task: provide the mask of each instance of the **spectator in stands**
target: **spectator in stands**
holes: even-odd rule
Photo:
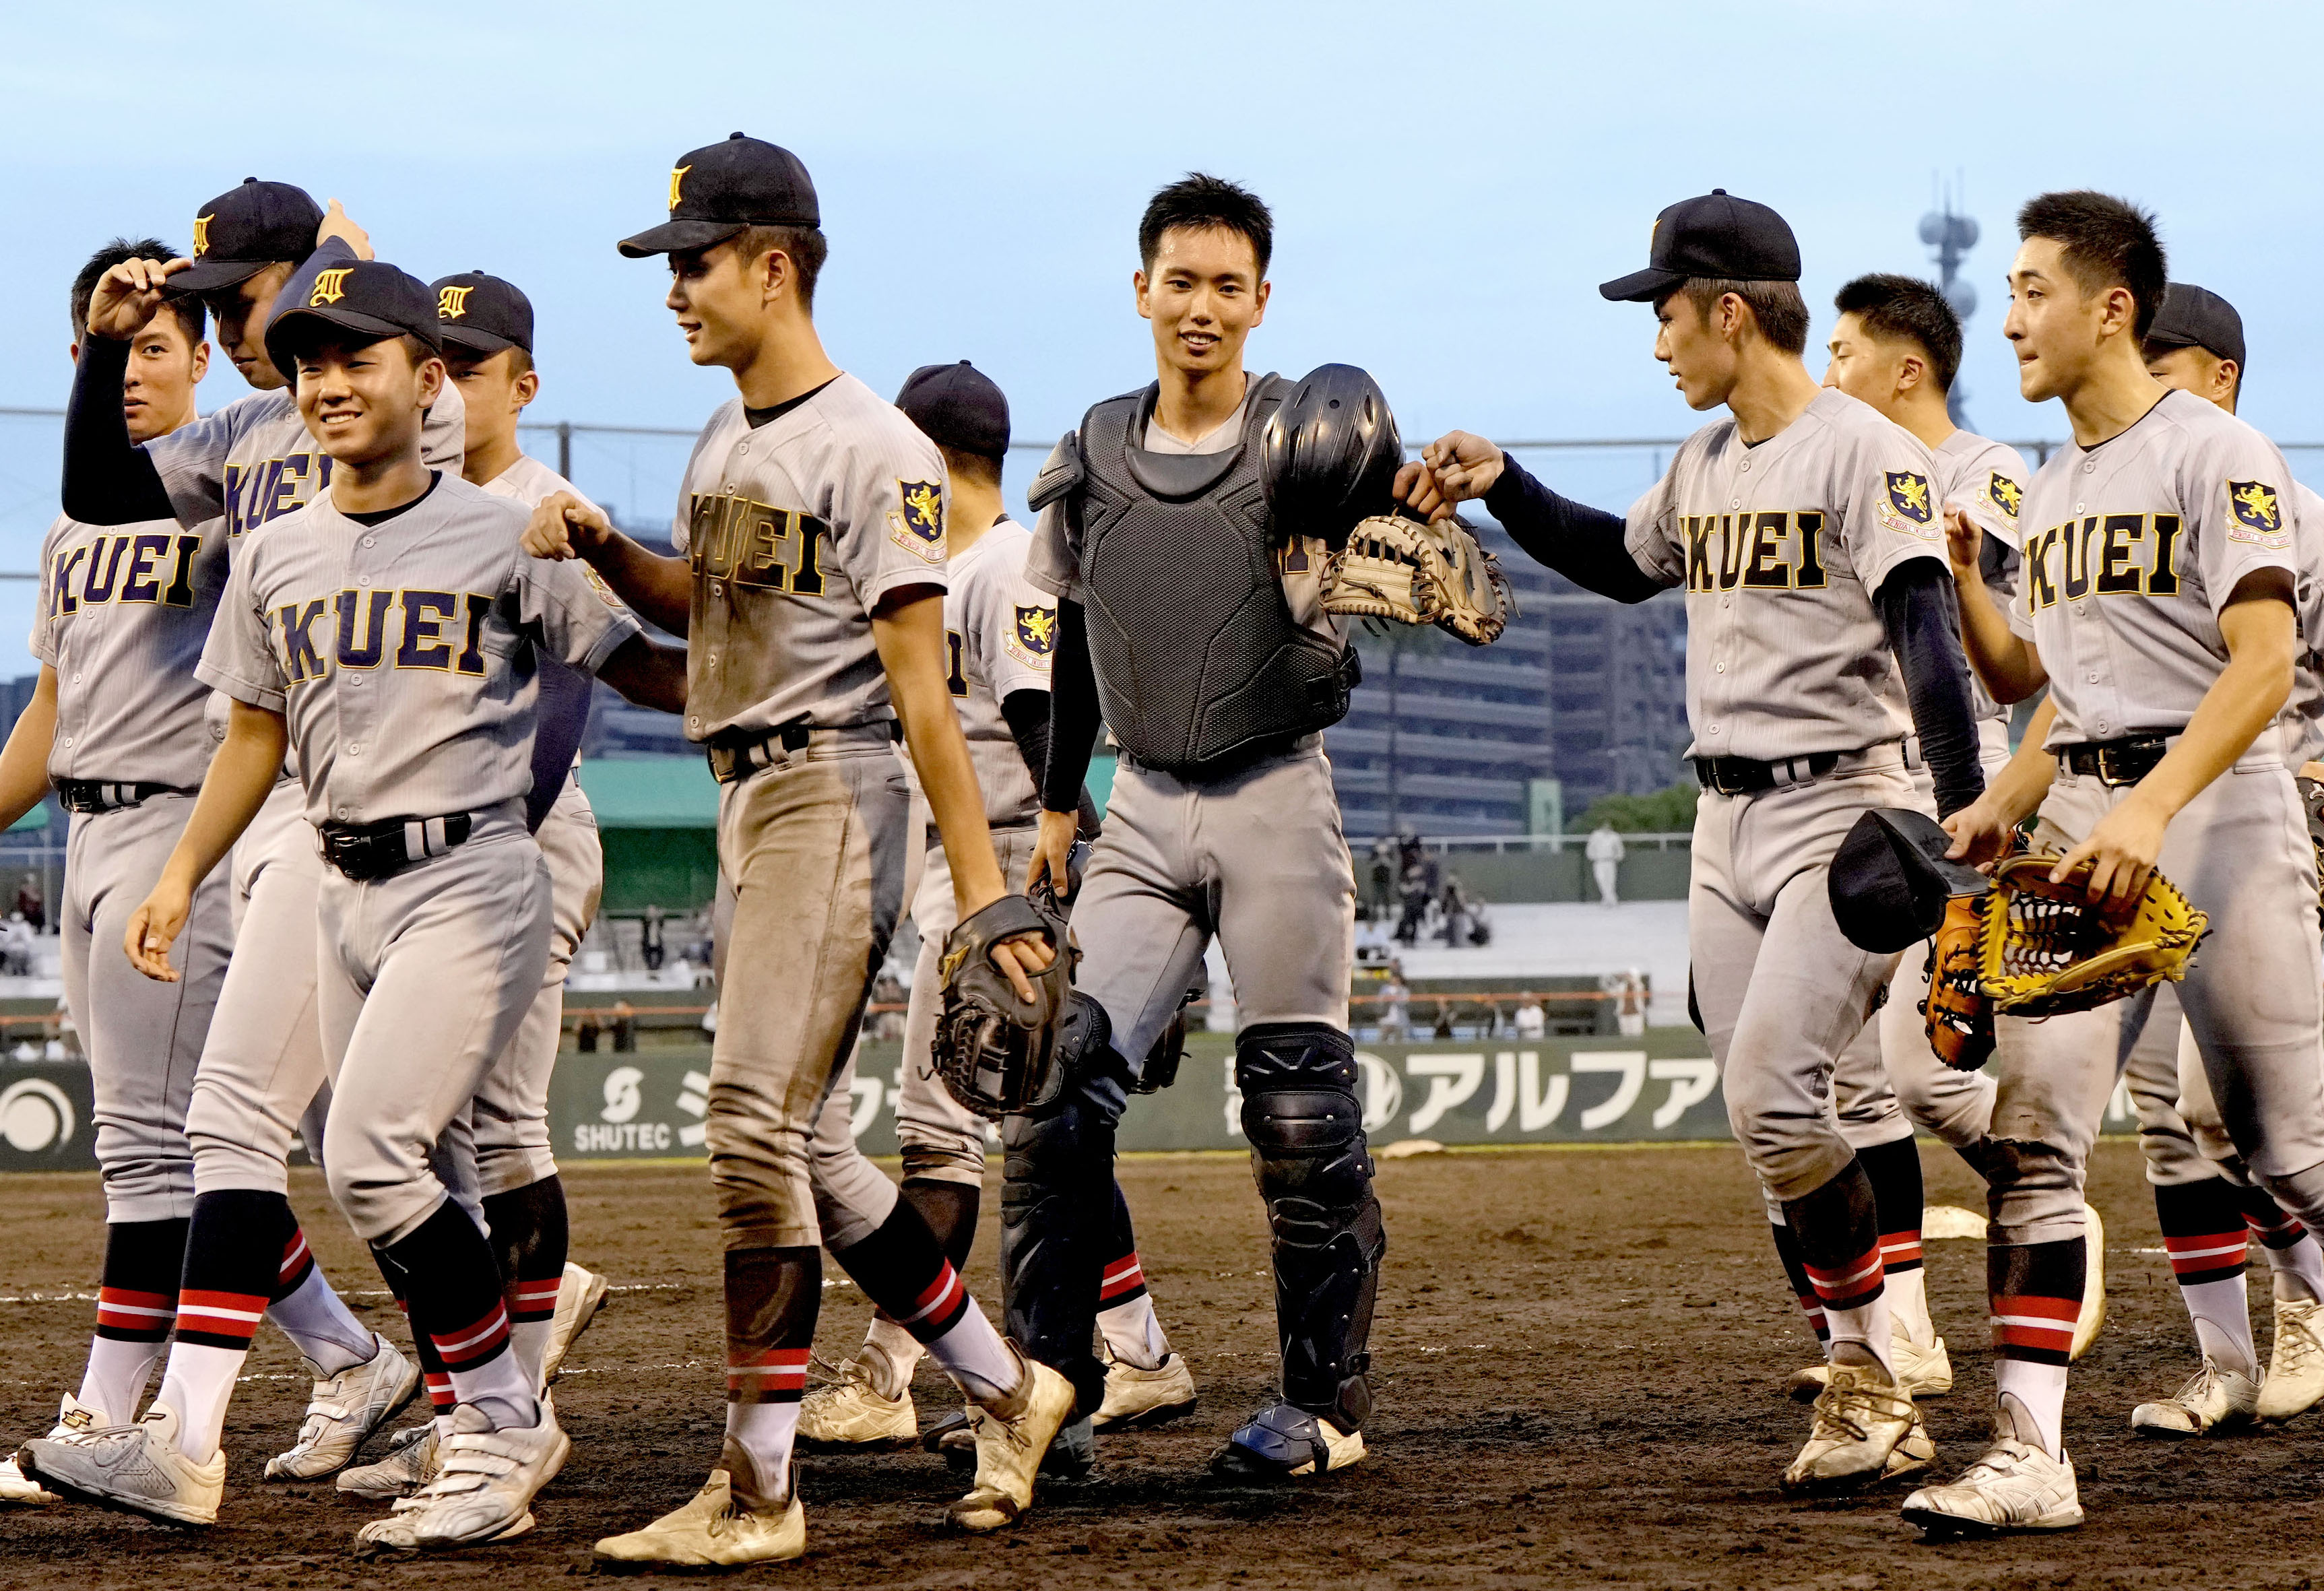
[[[1518,1038],[1539,1039],[1545,1035],[1546,1022],[1545,1010],[1537,996],[1529,992],[1524,995],[1515,1012],[1515,1028]]]
[[[1432,1035],[1438,1039],[1450,1039],[1455,1036],[1452,1016],[1452,1007],[1450,1001],[1440,998],[1436,1003],[1435,1016]]]
[[[576,1032],[577,1048],[580,1053],[594,1053],[598,1050],[602,1029],[595,1008],[584,1008],[576,1020]]]
[[[46,921],[44,897],[39,879],[35,875],[27,874],[23,878],[17,895],[15,910],[31,926],[32,933],[36,936],[45,931]]]
[[[1396,904],[1396,885],[1398,874],[1398,844],[1394,837],[1383,833],[1373,841],[1370,851],[1370,899],[1368,904],[1367,917],[1385,920],[1393,913]]]
[[[1457,871],[1447,871],[1439,897],[1443,917],[1443,942],[1449,948],[1465,948],[1468,944],[1471,907],[1462,880]]]
[[[32,971],[36,932],[22,911],[12,914],[5,924],[0,924],[0,971],[11,976],[28,977]]]
[[[1420,938],[1434,893],[1424,864],[1415,851],[1407,849],[1405,856],[1401,882],[1402,915],[1394,936],[1398,943],[1408,947],[1416,945]]]
[[[1585,854],[1591,866],[1601,905],[1609,908],[1618,905],[1617,884],[1619,865],[1626,856],[1626,846],[1618,832],[1608,822],[1602,822],[1590,835],[1586,844]]]
[[[641,952],[648,971],[659,971],[665,961],[665,915],[659,904],[650,904],[645,911],[641,931]]]
[[[1381,989],[1379,999],[1379,1037],[1384,1042],[1405,1042],[1409,1040],[1408,1002],[1410,990],[1404,981],[1400,964],[1392,962],[1388,977]]]
[[[1499,1001],[1489,1001],[1486,1007],[1482,1035],[1486,1037],[1500,1037],[1506,1035],[1508,1019]]]
[[[612,1009],[613,1050],[617,1053],[635,1052],[636,1047],[636,1011],[625,999],[620,999]]]

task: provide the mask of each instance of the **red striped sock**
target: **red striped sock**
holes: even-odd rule
[[[1100,1311],[1119,1306],[1147,1293],[1146,1282],[1139,1256],[1134,1250],[1108,1263],[1102,1271],[1099,1302]]]
[[[1828,1268],[1803,1260],[1803,1267],[1813,1287],[1817,1298],[1827,1312],[1859,1310],[1881,1295],[1885,1276],[1880,1246],[1877,1244],[1855,1258]]]
[[[176,1314],[177,1298],[171,1293],[140,1291],[106,1285],[100,1288],[97,1316],[97,1337],[117,1341],[159,1343],[169,1337]]]
[[[429,1333],[444,1366],[454,1377],[475,1369],[504,1351],[509,1341],[510,1323],[504,1301],[495,1298],[485,1313],[466,1325],[449,1330]]]
[[[764,1348],[730,1351],[727,1371],[727,1402],[750,1403],[798,1402],[802,1398],[809,1350],[803,1348]]]
[[[269,1301],[263,1296],[209,1290],[185,1289],[180,1293],[177,1320],[177,1337],[180,1341],[238,1351],[247,1351]]]
[[[287,1298],[300,1288],[315,1269],[315,1263],[301,1228],[294,1226],[283,1249],[272,1297],[276,1300]]]

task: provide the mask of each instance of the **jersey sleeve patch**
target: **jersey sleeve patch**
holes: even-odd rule
[[[899,480],[897,483],[900,506],[889,511],[889,537],[895,545],[929,562],[942,562],[946,551],[941,484],[934,482],[914,482]]]
[[[2023,497],[2023,488],[2016,481],[1997,470],[1989,474],[1987,493],[1988,502],[1999,514],[2014,524],[2017,518]]]
[[[1885,473],[1886,490],[1877,515],[1889,530],[1932,540],[1937,536],[1933,497],[1927,476],[1913,471],[1890,471]]]
[[[1047,667],[1055,648],[1058,625],[1057,612],[1054,607],[1035,604],[1013,603],[1013,620],[1006,645],[1011,656],[1029,667]]]
[[[2227,488],[2235,522],[2227,528],[2229,540],[2276,548],[2290,545],[2282,523],[2279,496],[2273,487],[2262,482],[2228,480]]]

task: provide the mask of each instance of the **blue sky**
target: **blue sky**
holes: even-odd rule
[[[2324,319],[2310,312],[2314,261],[2324,256],[2317,100],[2285,67],[2324,52],[2316,7],[2256,5],[2186,5],[1959,1],[1941,8],[1764,0],[1753,6],[1242,5],[1205,13],[1152,7],[697,4],[687,5],[409,4],[393,9],[282,4],[11,16],[0,96],[9,244],[0,254],[0,405],[57,405],[67,384],[63,290],[88,249],[119,230],[183,239],[197,205],[247,175],[285,179],[346,202],[387,256],[425,276],[484,267],[524,285],[539,308],[543,418],[693,426],[732,389],[686,362],[653,264],[622,261],[613,240],[659,218],[673,156],[738,128],[793,148],[816,178],[832,244],[817,314],[833,356],[884,391],[918,363],[970,356],[1010,392],[1020,437],[1051,437],[1093,400],[1148,379],[1151,347],[1128,297],[1138,212],[1155,186],[1197,167],[1253,185],[1277,212],[1273,304],[1252,362],[1294,372],[1334,358],[1373,369],[1413,437],[1459,425],[1504,436],[1671,436],[1695,424],[1650,358],[1647,311],[1600,301],[1595,283],[1639,266],[1657,209],[1716,185],[1777,207],[1800,234],[1820,343],[1832,290],[1861,270],[1927,268],[1914,229],[1938,175],[1959,175],[1985,237],[1968,267],[1982,299],[1963,375],[1979,428],[2006,437],[2056,437],[2062,421],[2021,403],[1997,328],[2014,205],[2045,187],[2100,186],[2157,209],[2177,274],[2226,293],[2244,312],[2254,357],[2246,415],[2284,440],[2324,439],[2311,372],[2324,366]],[[53,455],[37,422],[0,428],[0,568],[31,566]],[[203,389],[209,408],[242,391],[223,363]],[[19,633],[14,598],[0,589],[0,625]]]

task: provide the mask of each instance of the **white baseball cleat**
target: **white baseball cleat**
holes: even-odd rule
[[[2105,1261],[2104,1256],[2106,1236],[2104,1223],[2096,1209],[2085,1202],[2082,1209],[2085,1224],[2086,1277],[2083,1295],[2070,1345],[2070,1361],[2082,1357],[2099,1333],[2106,1317]]]
[[[356,1550],[376,1553],[429,1550],[510,1539],[532,1529],[531,1499],[561,1468],[570,1450],[569,1439],[558,1425],[551,1407],[543,1402],[535,1426],[495,1429],[476,1405],[463,1403],[454,1411],[450,1433],[441,1439],[440,1468],[436,1477],[414,1494],[397,1501],[390,1516],[364,1525],[356,1535]]]
[[[2245,1424],[2253,1419],[2258,1407],[2259,1389],[2246,1375],[2220,1366],[2207,1356],[2200,1369],[2171,1398],[2138,1404],[2132,1414],[2131,1425],[2139,1435],[2172,1438],[2200,1436]]]
[[[45,1439],[55,1442],[80,1439],[110,1424],[99,1411],[80,1403],[69,1393],[61,1399],[58,1419],[48,1432]],[[0,1504],[31,1505],[51,1504],[60,1499],[25,1475],[14,1454],[0,1458]]]
[[[336,1489],[345,1496],[371,1501],[387,1501],[410,1496],[434,1479],[440,1469],[442,1442],[434,1420],[393,1433],[386,1455],[373,1464],[343,1469],[337,1477]]]
[[[200,1527],[216,1523],[226,1465],[222,1450],[214,1452],[208,1463],[196,1465],[178,1450],[179,1416],[176,1411],[158,1402],[134,1425],[114,1427],[56,1440],[42,1439],[25,1444],[20,1461],[26,1474],[68,1497],[167,1522]]]
[[[872,1449],[906,1447],[918,1437],[917,1417],[908,1385],[898,1398],[885,1398],[872,1381],[869,1368],[858,1357],[825,1372],[836,1379],[805,1394],[798,1415],[798,1439],[809,1447]]]
[[[1936,1451],[1932,1438],[1916,1406],[1910,1428],[1891,1452],[1883,1468],[1880,1479],[1885,1483],[1900,1480],[1926,1471],[1933,1466]]]
[[[2267,1366],[2259,1389],[2256,1411],[2259,1419],[2273,1421],[2289,1421],[2324,1400],[2324,1304],[2314,1301],[2278,1301],[2274,1304],[2275,1329]]]
[[[1019,1519],[1031,1506],[1035,1477],[1050,1444],[1074,1406],[1073,1384],[1050,1366],[1026,1358],[1012,1342],[1010,1347],[1020,1367],[1021,1380],[1016,1392],[998,1403],[970,1406],[968,1419],[976,1444],[977,1467],[972,1490],[948,1505],[945,1519],[953,1528],[974,1533],[989,1532]]]
[[[607,1297],[610,1284],[605,1277],[568,1261],[565,1267],[543,1356],[540,1391],[555,1384],[570,1347],[594,1320]]]
[[[1105,1355],[1105,1387],[1102,1403],[1091,1421],[1095,1430],[1126,1430],[1161,1424],[1192,1413],[1196,1406],[1197,1394],[1190,1369],[1183,1356],[1175,1351],[1167,1353],[1161,1365],[1148,1370],[1115,1357],[1109,1349]]]
[[[1940,1337],[1925,1347],[1899,1334],[1891,1338],[1890,1362],[1899,1385],[1914,1399],[1948,1393],[1953,1386],[1953,1375],[1944,1339]],[[1811,1402],[1826,1384],[1828,1365],[1814,1365],[1794,1372],[1787,1383],[1787,1391],[1795,1402]]]
[[[263,1473],[268,1479],[307,1481],[329,1476],[347,1466],[368,1438],[408,1406],[420,1388],[421,1379],[418,1367],[374,1332],[374,1353],[370,1359],[328,1375],[311,1361],[306,1361],[314,1379],[306,1415],[293,1447],[268,1460]]]
[[[2073,1529],[2083,1523],[2070,1454],[2054,1460],[2044,1451],[2011,1438],[2002,1438],[1953,1483],[1914,1491],[1903,1506],[1903,1517],[1932,1537]]]
[[[1912,1399],[1876,1365],[1842,1364],[1830,1366],[1826,1388],[1816,1397],[1811,1437],[1781,1477],[1782,1490],[1790,1494],[1819,1494],[1855,1490],[1881,1479],[1896,1448],[1912,1433],[1918,1416]]]
[[[716,1469],[692,1500],[638,1531],[598,1540],[594,1552],[599,1562],[615,1564],[659,1564],[691,1567],[729,1567],[795,1559],[805,1553],[804,1509],[794,1494],[780,1511],[752,1509],[732,1490],[728,1469]]]

